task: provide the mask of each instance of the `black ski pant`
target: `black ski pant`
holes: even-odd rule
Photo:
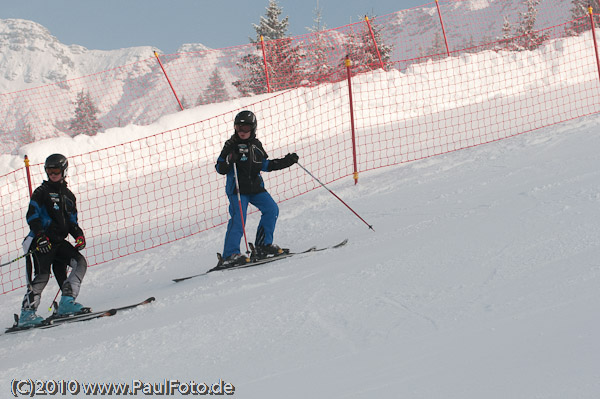
[[[71,296],[75,298],[78,296],[81,284],[87,270],[87,260],[68,241],[64,240],[62,242],[53,244],[50,252],[45,255],[33,250],[34,277],[28,283],[28,289],[22,304],[22,308],[36,310],[40,303],[42,293],[50,278],[50,270],[54,274],[63,296]],[[67,278],[67,265],[73,269]]]

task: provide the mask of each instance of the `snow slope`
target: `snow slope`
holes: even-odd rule
[[[0,393],[8,398],[12,379],[75,380],[82,382],[164,383],[165,379],[210,384],[223,380],[234,385],[236,398],[489,398],[597,398],[600,394],[599,312],[600,254],[600,177],[598,156],[600,117],[596,115],[491,144],[363,174],[355,187],[350,177],[330,187],[376,228],[373,233],[323,188],[282,203],[275,242],[300,250],[315,244],[330,244],[348,236],[350,242],[343,248],[294,258],[259,267],[213,274],[176,284],[170,279],[210,269],[221,246],[225,227],[89,269],[79,300],[98,309],[156,297],[154,304],[107,319],[0,337]],[[3,295],[0,319],[8,326],[24,292]],[[42,306],[47,306],[57,287],[54,282],[46,289]],[[247,222],[251,238],[257,223],[256,214]]]

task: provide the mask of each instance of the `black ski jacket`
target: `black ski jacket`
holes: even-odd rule
[[[78,224],[75,195],[67,188],[67,184],[63,181],[56,183],[49,181],[44,181],[33,193],[31,198],[26,216],[27,223],[29,224],[31,230],[29,235],[34,236],[44,234],[49,238],[52,243],[58,243],[65,239],[69,234],[74,238],[84,235]]]
[[[285,158],[269,160],[267,152],[264,149],[261,142],[256,138],[254,134],[247,140],[241,140],[238,135],[235,133],[226,141],[215,166],[218,173],[227,176],[226,191],[227,195],[232,195],[236,194],[235,180],[233,166],[227,162],[227,158],[230,153],[235,152],[239,155],[239,159],[236,163],[238,175],[240,194],[255,194],[266,191],[264,186],[264,182],[260,173],[283,169],[293,165]]]

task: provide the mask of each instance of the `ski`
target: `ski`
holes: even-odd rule
[[[18,315],[15,314],[15,324],[11,327],[5,329],[5,334],[20,332],[38,329],[46,329],[58,326],[64,324],[74,322],[91,320],[99,318],[112,316],[116,314],[116,310],[113,309],[103,311],[75,314],[63,317],[50,316],[44,320],[41,324],[26,326],[24,327],[18,326]]]
[[[347,244],[348,239],[345,239],[337,244],[331,246],[319,248],[315,246],[300,252],[291,252],[260,259],[252,260],[248,263],[234,266],[227,268],[213,268],[205,272],[180,278],[173,279],[174,282],[179,282],[206,275],[216,271],[226,271],[252,267],[288,258],[297,255],[323,251],[325,250],[339,248]]]
[[[25,331],[37,329],[46,329],[55,327],[64,324],[91,320],[104,317],[114,316],[117,312],[135,308],[136,307],[153,302],[155,298],[151,297],[141,302],[109,309],[107,310],[93,312],[89,311],[88,312],[62,316],[53,315],[47,318],[40,324],[31,326],[21,327],[18,326],[18,316],[15,314],[15,323],[12,327],[5,329],[5,334],[15,333]]]
[[[150,297],[145,300],[137,303],[123,306],[114,308],[112,308],[116,311],[122,311],[132,309],[137,307],[143,305],[151,303],[155,301],[155,297]]]

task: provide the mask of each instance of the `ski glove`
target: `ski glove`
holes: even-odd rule
[[[227,164],[230,165],[238,162],[240,158],[240,154],[239,153],[236,149],[229,154],[226,159]]]
[[[288,163],[288,167],[298,162],[299,158],[297,154],[295,153],[288,153],[284,158],[284,160]]]
[[[52,247],[48,237],[44,234],[41,234],[36,237],[35,242],[36,247],[35,249],[39,252],[43,254],[46,254],[50,252]]]
[[[268,165],[268,171],[272,171],[284,169],[289,167],[298,162],[299,156],[294,153],[289,153],[285,157],[278,159],[271,160]]]
[[[76,242],[75,249],[80,250],[84,249],[86,247],[86,243],[85,238],[83,235],[76,237]]]

